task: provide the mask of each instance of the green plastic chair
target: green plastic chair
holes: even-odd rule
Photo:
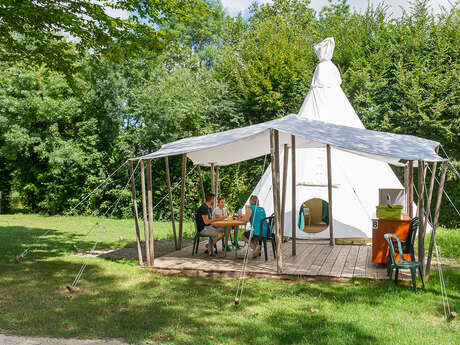
[[[420,277],[421,277],[423,288],[425,288],[425,284],[424,277],[422,270],[422,266],[420,262],[416,261],[409,261],[405,260],[401,243],[400,239],[394,234],[385,234],[384,236],[389,246],[390,263],[389,264],[389,287],[391,286],[393,270],[396,269],[395,278],[395,282],[397,285],[398,281],[399,269],[410,269],[411,273],[412,281],[413,288],[415,293],[417,292],[416,279],[416,272],[418,267]],[[396,261],[395,249],[393,243],[393,238],[398,246],[398,252],[402,254],[399,255],[401,261]]]

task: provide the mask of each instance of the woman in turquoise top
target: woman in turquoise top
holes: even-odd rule
[[[249,246],[253,249],[253,253],[252,257],[255,258],[259,256],[260,252],[259,240],[258,238],[261,234],[261,223],[262,219],[266,218],[266,214],[263,207],[258,206],[259,203],[257,195],[252,195],[249,200],[250,205],[248,209],[246,214],[239,219],[249,222],[253,230],[253,238]],[[263,237],[266,237],[269,229],[268,221],[264,220],[262,226],[262,233]],[[243,232],[243,238],[246,243],[249,243],[250,231]]]

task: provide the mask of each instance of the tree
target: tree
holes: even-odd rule
[[[313,71],[307,66],[313,66],[315,62],[314,53],[311,48],[311,43],[315,40],[316,34],[314,16],[314,11],[308,8],[308,1],[289,1],[277,0],[271,5],[254,6],[247,23],[243,23],[239,17],[229,28],[229,32],[237,36],[227,38],[226,44],[219,56],[218,64],[216,68],[222,79],[227,81],[237,97],[245,116],[246,123],[256,123],[297,112],[306,93]]]
[[[5,0],[0,3],[0,38],[2,45],[0,52],[0,61],[18,61],[22,60],[37,66],[45,65],[54,70],[62,72],[71,80],[77,66],[75,52],[85,55],[89,50],[94,54],[100,54],[114,61],[120,62],[131,56],[136,56],[145,51],[158,52],[164,48],[168,40],[166,33],[157,29],[158,25],[174,18],[186,21],[188,11],[193,7],[195,0],[182,1],[178,0],[122,0],[102,1],[80,0]],[[110,15],[113,11],[123,13],[124,18]],[[202,6],[200,10],[207,11]]]

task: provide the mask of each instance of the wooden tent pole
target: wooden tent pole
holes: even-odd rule
[[[187,159],[187,155],[184,153],[182,156],[182,166],[181,187],[180,205],[179,224],[179,231],[178,248],[182,250],[183,234],[183,227],[184,209],[185,187],[186,169]]]
[[[218,166],[216,166],[216,183],[215,181],[216,188],[215,186],[216,192],[216,200],[218,199],[219,195],[219,173],[220,167]]]
[[[424,208],[424,204],[425,198],[424,200],[425,191],[424,168],[425,170],[424,161],[419,160],[418,163],[418,189],[419,193],[418,202],[419,231],[418,242],[418,261],[422,264],[422,268],[424,264],[424,241],[425,237],[424,220],[424,214],[425,216]]]
[[[169,160],[168,157],[165,157],[165,167],[167,184],[169,199],[170,214],[174,239],[175,249],[177,250],[179,249],[177,239],[176,229],[175,224],[175,220],[173,204],[172,194],[170,178]]]
[[[332,202],[332,183],[331,162],[331,150],[330,145],[326,145],[327,157],[327,166],[328,188],[328,207],[329,219],[330,241],[330,245],[334,247],[334,242],[333,223]]]
[[[427,225],[431,210],[432,197],[434,188],[435,177],[436,173],[437,165],[437,161],[433,162],[432,173],[430,181],[430,187],[429,189],[427,202],[425,214],[425,217],[424,228],[426,232]],[[437,154],[439,150],[439,145],[435,150]]]
[[[142,206],[143,215],[144,233],[145,245],[145,249],[147,264],[150,268],[152,265],[150,258],[149,238],[148,219],[147,212],[146,193],[145,170],[144,164],[144,160],[141,160],[140,164],[141,174],[140,172],[141,184]]]
[[[283,167],[283,173],[282,192],[281,213],[281,227],[282,235],[284,236],[285,214],[286,195],[287,181],[288,155],[289,151],[288,146],[287,144],[284,144],[284,148]]]
[[[414,190],[413,185],[413,161],[409,161],[408,166],[408,214],[411,219],[413,216],[413,194]]]
[[[292,199],[292,222],[291,227],[292,235],[291,233],[292,239],[292,255],[295,256],[296,254],[296,231],[297,227],[296,224],[296,213],[297,215],[296,206],[296,156],[295,137],[293,134],[291,137],[291,169]]]
[[[150,258],[151,266],[154,266],[154,237],[153,230],[154,232],[153,225],[153,206],[152,183],[151,158],[147,162],[147,189],[148,211],[149,234],[149,242]]]
[[[281,227],[280,210],[280,190],[279,151],[279,134],[278,130],[271,130],[271,135],[272,169],[272,177],[274,209],[275,219],[276,234],[277,250],[277,272],[281,273],[283,269],[282,250],[281,251],[282,239]]]
[[[202,166],[198,165],[198,170],[200,182],[201,191],[202,195],[203,203],[205,202],[205,192],[203,180],[201,169],[201,167]]]
[[[437,225],[439,218],[441,205],[445,182],[447,169],[447,161],[443,162],[441,178],[438,191],[437,201],[435,209],[435,213],[432,226],[432,230],[431,235],[426,265],[425,274],[426,279],[429,279],[429,274],[430,272],[432,255],[435,239]]]
[[[132,196],[133,206],[133,212],[135,221],[136,237],[136,242],[138,257],[138,262],[140,266],[143,266],[143,261],[141,245],[139,226],[139,222],[137,205],[137,201],[135,185],[133,166],[133,164],[131,160],[129,160],[129,171],[130,175]]]
[[[408,214],[409,207],[408,198],[408,192],[409,188],[408,183],[408,166],[407,163],[404,167],[404,181],[405,199],[405,205],[404,210],[405,208],[405,213]]]
[[[211,193],[214,194],[215,194],[215,167],[214,163],[211,163]],[[213,206],[214,208],[214,205]]]

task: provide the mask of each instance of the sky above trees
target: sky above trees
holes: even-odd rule
[[[221,0],[224,7],[227,13],[235,17],[240,11],[245,17],[248,8],[255,0]],[[375,5],[383,1],[390,7],[390,12],[395,16],[399,17],[402,13],[402,7],[406,10],[410,7],[410,0],[371,0],[369,2]],[[451,0],[430,0],[429,2],[435,13],[440,13],[440,5],[450,9],[451,3],[456,2]],[[348,2],[353,10],[362,11],[366,9],[368,5],[368,0],[349,0]],[[311,7],[318,11],[323,7],[328,4],[329,0],[311,0]],[[271,3],[271,0],[256,0],[260,4],[267,3]]]

